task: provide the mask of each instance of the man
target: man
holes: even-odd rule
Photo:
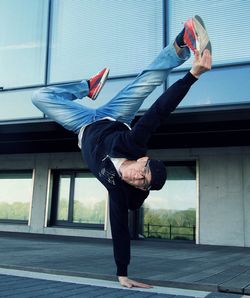
[[[204,72],[211,69],[211,45],[203,21],[198,15],[184,23],[184,29],[176,38],[173,44],[163,49],[156,59],[130,84],[122,90],[110,101],[97,109],[90,109],[73,101],[86,95],[94,100],[98,95],[107,78],[109,70],[105,69],[89,80],[84,80],[79,83],[43,88],[36,92],[32,98],[34,104],[49,117],[62,125],[67,129],[79,134],[79,144],[84,159],[92,172],[109,191],[110,217],[115,262],[117,266],[117,276],[122,286],[129,287],[151,287],[145,284],[134,281],[127,277],[127,269],[130,259],[130,238],[128,226],[128,209],[135,210],[141,206],[151,190],[158,190],[162,188],[166,179],[166,172],[164,164],[160,161],[151,159],[146,155],[147,149],[147,143],[152,134],[165,120],[185,96],[192,84],[196,82],[200,75]],[[190,57],[190,49],[195,53],[192,69],[185,76],[170,87],[166,92],[162,94],[137,122],[131,130],[130,125],[145,98],[159,85],[165,81],[171,69],[180,65]]]

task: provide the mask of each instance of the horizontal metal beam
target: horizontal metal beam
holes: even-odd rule
[[[207,147],[236,146],[250,146],[250,106],[234,106],[234,108],[218,106],[217,108],[203,109],[192,108],[186,109],[179,109],[173,113],[166,121],[154,134],[149,141],[149,149],[180,148]],[[14,121],[0,124],[0,154],[17,153],[66,152],[80,151],[77,145],[77,136],[72,132],[66,130],[56,123],[48,119],[35,119],[27,121]],[[135,122],[142,116],[138,115],[135,120]]]

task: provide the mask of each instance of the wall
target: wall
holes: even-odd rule
[[[204,150],[199,153],[200,157],[200,243],[205,244],[213,244],[239,246],[250,246],[249,235],[250,222],[248,218],[248,207],[250,207],[250,153],[249,148],[226,148],[228,149]]]
[[[228,148],[212,148],[157,150],[149,152],[150,156],[172,161],[189,160],[197,160],[198,172],[197,219],[197,243],[204,244],[219,245],[246,246],[250,247],[250,219],[248,215],[248,210],[250,210],[250,147],[232,147]],[[0,224],[0,230],[5,231],[26,232],[59,235],[64,235],[90,237],[110,238],[110,226],[108,222],[104,231],[74,229],[51,227],[46,227],[47,186],[49,181],[49,168],[78,169],[82,169],[86,167],[82,161],[80,153],[51,153],[49,154],[5,155],[0,155],[0,169],[35,169],[33,196],[30,221],[29,226],[10,224]]]
[[[66,169],[83,169],[87,167],[83,162],[80,153],[50,153],[48,154],[36,154],[4,155],[0,155],[0,170],[34,169],[34,175],[33,198],[31,206],[31,211],[29,225],[11,224],[0,223],[0,231],[34,233],[42,234],[65,235],[87,237],[110,238],[111,236],[109,223],[106,224],[106,229],[103,231],[99,230],[63,228],[53,227],[46,227],[47,220],[46,215],[47,201],[50,169],[55,169],[59,168]]]
[[[152,152],[152,156],[157,156],[163,159],[170,160],[197,160],[198,172],[197,221],[197,243],[202,244],[218,245],[241,246],[250,247],[250,219],[248,210],[250,210],[250,147],[228,147],[226,148],[219,148],[177,149]]]

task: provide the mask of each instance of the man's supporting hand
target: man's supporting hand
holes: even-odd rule
[[[195,55],[193,63],[192,68],[190,71],[191,74],[197,78],[199,78],[200,75],[205,72],[211,70],[212,61],[212,57],[209,51],[209,50],[206,49],[203,53],[202,57],[201,58],[198,51],[195,52]]]
[[[141,288],[152,288],[152,286],[147,284],[142,283],[134,281],[135,280],[132,280],[125,276],[118,276],[118,279],[121,285],[128,288],[136,287]]]

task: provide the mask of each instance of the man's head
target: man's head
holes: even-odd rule
[[[128,161],[124,162],[120,170],[123,180],[127,183],[135,187],[145,191],[150,190],[158,190],[162,188],[165,183],[167,175],[165,166],[162,161],[158,160],[149,159],[148,157],[143,157],[133,161]]]

